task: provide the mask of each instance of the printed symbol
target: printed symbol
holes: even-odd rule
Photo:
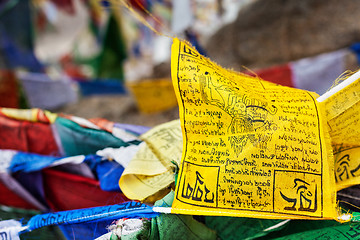
[[[188,47],[187,45],[183,44],[184,48],[183,51],[184,49],[184,53],[186,53],[195,57],[199,56],[199,54],[195,51]]]
[[[312,192],[309,187],[310,187],[310,184],[303,180],[298,178],[294,179],[294,186],[292,189],[296,190],[296,198],[292,198],[285,196],[280,190],[280,194],[283,199],[289,203],[292,203],[292,206],[290,206],[284,207],[284,210],[295,211],[297,211],[316,212],[317,208],[317,185],[315,185],[315,189],[314,194]],[[300,208],[296,209],[296,206],[299,202],[299,207]]]
[[[360,225],[352,226],[350,224],[350,229],[345,233],[352,238],[353,239],[354,239],[360,236]]]
[[[179,128],[173,129],[170,128],[166,129],[161,129],[156,132],[153,136],[157,138],[163,142],[159,148],[160,149],[167,150],[179,145],[178,143],[182,141],[182,139],[181,128]]]
[[[266,150],[267,144],[271,139],[273,133],[277,128],[276,124],[266,119],[268,115],[273,115],[277,112],[277,108],[260,99],[250,98],[244,94],[242,95],[235,91],[236,87],[233,89],[221,83],[219,80],[213,81],[209,73],[205,71],[205,75],[201,75],[199,78],[201,95],[205,103],[217,106],[227,113],[232,119],[228,129],[228,134],[231,135],[228,139],[235,154],[238,156],[249,141],[256,147]]]
[[[201,206],[205,206],[216,207],[218,203],[218,197],[217,193],[218,189],[218,180],[220,168],[219,166],[206,166],[200,165],[185,161],[183,165],[183,169],[180,176],[178,189],[177,194],[177,198],[182,201],[192,205]]]
[[[177,129],[172,128],[168,128],[166,129],[161,129],[154,133],[154,137],[156,137],[162,140],[167,142],[174,143],[178,141],[182,138],[181,132],[181,128],[175,128]]]
[[[349,179],[351,173],[352,178],[358,176],[358,172],[360,169],[360,164],[355,168],[351,170],[350,169],[350,156],[347,154],[336,161],[336,165],[335,178],[336,182],[341,181],[348,179]]]
[[[8,236],[6,232],[0,232],[0,240],[8,240]]]
[[[185,179],[184,182],[182,192],[182,197],[185,198],[190,199],[190,198],[194,201],[203,201],[209,203],[214,203],[214,193],[209,197],[210,190],[208,189],[204,183],[203,178],[200,173],[196,170],[196,180],[195,185],[193,188],[188,182],[185,190]],[[205,190],[205,195],[203,200],[203,196]],[[204,191],[202,190],[202,186],[204,190]]]

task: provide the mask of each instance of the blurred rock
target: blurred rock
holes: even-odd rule
[[[206,48],[211,59],[223,66],[240,70],[242,65],[251,68],[261,68],[284,63],[294,60],[336,50],[342,48],[347,47],[355,42],[360,41],[360,26],[357,22],[358,17],[360,17],[360,0],[337,1],[333,0],[257,0],[240,11],[237,19],[232,23],[224,27],[211,37],[208,42]]]

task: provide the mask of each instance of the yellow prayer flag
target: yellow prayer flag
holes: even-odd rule
[[[172,171],[170,171],[163,166],[160,161],[156,156],[146,144],[147,143],[142,143],[142,145],[137,153],[125,169],[119,181],[119,186],[122,191],[129,199],[142,201],[147,198],[158,193],[158,192],[167,187],[174,181],[174,176]]]
[[[175,120],[170,122],[160,125],[152,129],[140,136],[140,139],[144,140],[139,150],[124,171],[119,181],[119,185],[125,195],[130,199],[143,200],[152,196],[160,192],[162,196],[162,190],[173,183],[175,179],[174,172],[175,165],[171,161],[176,162],[179,166],[182,149],[182,138],[180,124],[179,120]],[[165,195],[169,192],[166,192]]]
[[[358,184],[360,184],[360,72],[357,72],[343,82],[336,86],[318,99],[323,102],[325,106],[331,141],[333,145],[335,162],[335,177],[337,189],[338,190]]]
[[[145,141],[152,151],[164,166],[168,169],[173,169],[174,165],[172,161],[179,165],[180,165],[182,150],[182,134],[181,130],[180,121],[177,119],[160,125],[150,130],[144,134],[140,136],[141,140]]]
[[[326,116],[330,129],[330,133],[332,144],[352,146],[360,145],[360,83],[359,78],[355,76],[357,80],[344,87],[324,100],[325,107],[326,111]],[[343,86],[339,85],[340,89]]]
[[[29,109],[22,109],[4,108],[0,108],[1,113],[2,113],[8,117],[13,118],[19,120],[24,120],[34,122],[45,122],[54,123],[58,115],[54,113],[52,113],[46,110],[42,110],[37,108]]]
[[[168,110],[172,108],[177,106],[177,102],[171,80],[166,78],[162,79],[157,79],[138,82],[131,83],[127,83],[127,85],[135,97],[139,110],[143,113],[154,113],[163,111]]]
[[[335,175],[336,185],[337,191],[351,186],[360,184],[360,146],[354,146],[356,147],[348,146],[344,146],[340,145],[339,147],[334,146],[335,168]]]
[[[268,218],[317,219],[336,219],[336,200],[332,153],[325,123],[323,109],[316,100],[317,95],[308,91],[281,86],[239,73],[223,69],[201,55],[185,42],[174,39],[171,61],[173,83],[179,105],[182,130],[184,142],[182,160],[172,209],[172,213],[199,215],[211,215]]]

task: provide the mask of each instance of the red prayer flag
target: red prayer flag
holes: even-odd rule
[[[29,203],[25,200],[10,190],[4,185],[0,181],[0,204],[2,205],[19,208],[28,209],[36,209],[38,208]]]
[[[274,83],[278,84],[283,86],[294,87],[294,85],[292,79],[292,74],[290,66],[287,64],[283,65],[281,65],[263,69],[256,71],[256,75],[265,80]],[[247,72],[245,73],[252,76],[256,76],[254,74]]]
[[[18,82],[17,84],[16,78],[14,72],[7,70],[0,70],[0,97],[1,95],[0,102],[0,107],[17,108],[19,107]]]
[[[52,129],[50,124],[38,122],[21,121],[5,117],[0,115],[0,149],[9,149],[40,154],[47,155],[60,155],[58,147],[53,135]]]
[[[129,201],[123,193],[113,192],[101,191],[99,182],[93,179],[51,169],[45,169],[43,172],[45,186],[44,187],[45,195],[50,208],[55,211],[59,211],[76,209],[108,205],[121,203],[127,201]]]

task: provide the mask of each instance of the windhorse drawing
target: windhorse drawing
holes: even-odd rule
[[[199,76],[201,98],[205,103],[219,107],[229,115],[230,115],[232,119],[227,131],[229,135],[228,139],[235,154],[238,156],[249,141],[255,147],[262,149],[267,149],[267,143],[271,140],[273,132],[277,129],[276,124],[271,121],[267,120],[268,114],[273,115],[277,112],[277,108],[265,101],[259,99],[251,98],[245,94],[240,94],[233,89],[219,82],[213,81],[211,75],[207,72],[204,74]]]
[[[349,153],[347,154],[336,160],[335,169],[335,178],[336,182],[343,181],[349,179],[351,175],[351,177],[356,177],[360,175],[360,164],[356,165],[358,166],[352,169],[350,167],[350,162],[351,162]]]

